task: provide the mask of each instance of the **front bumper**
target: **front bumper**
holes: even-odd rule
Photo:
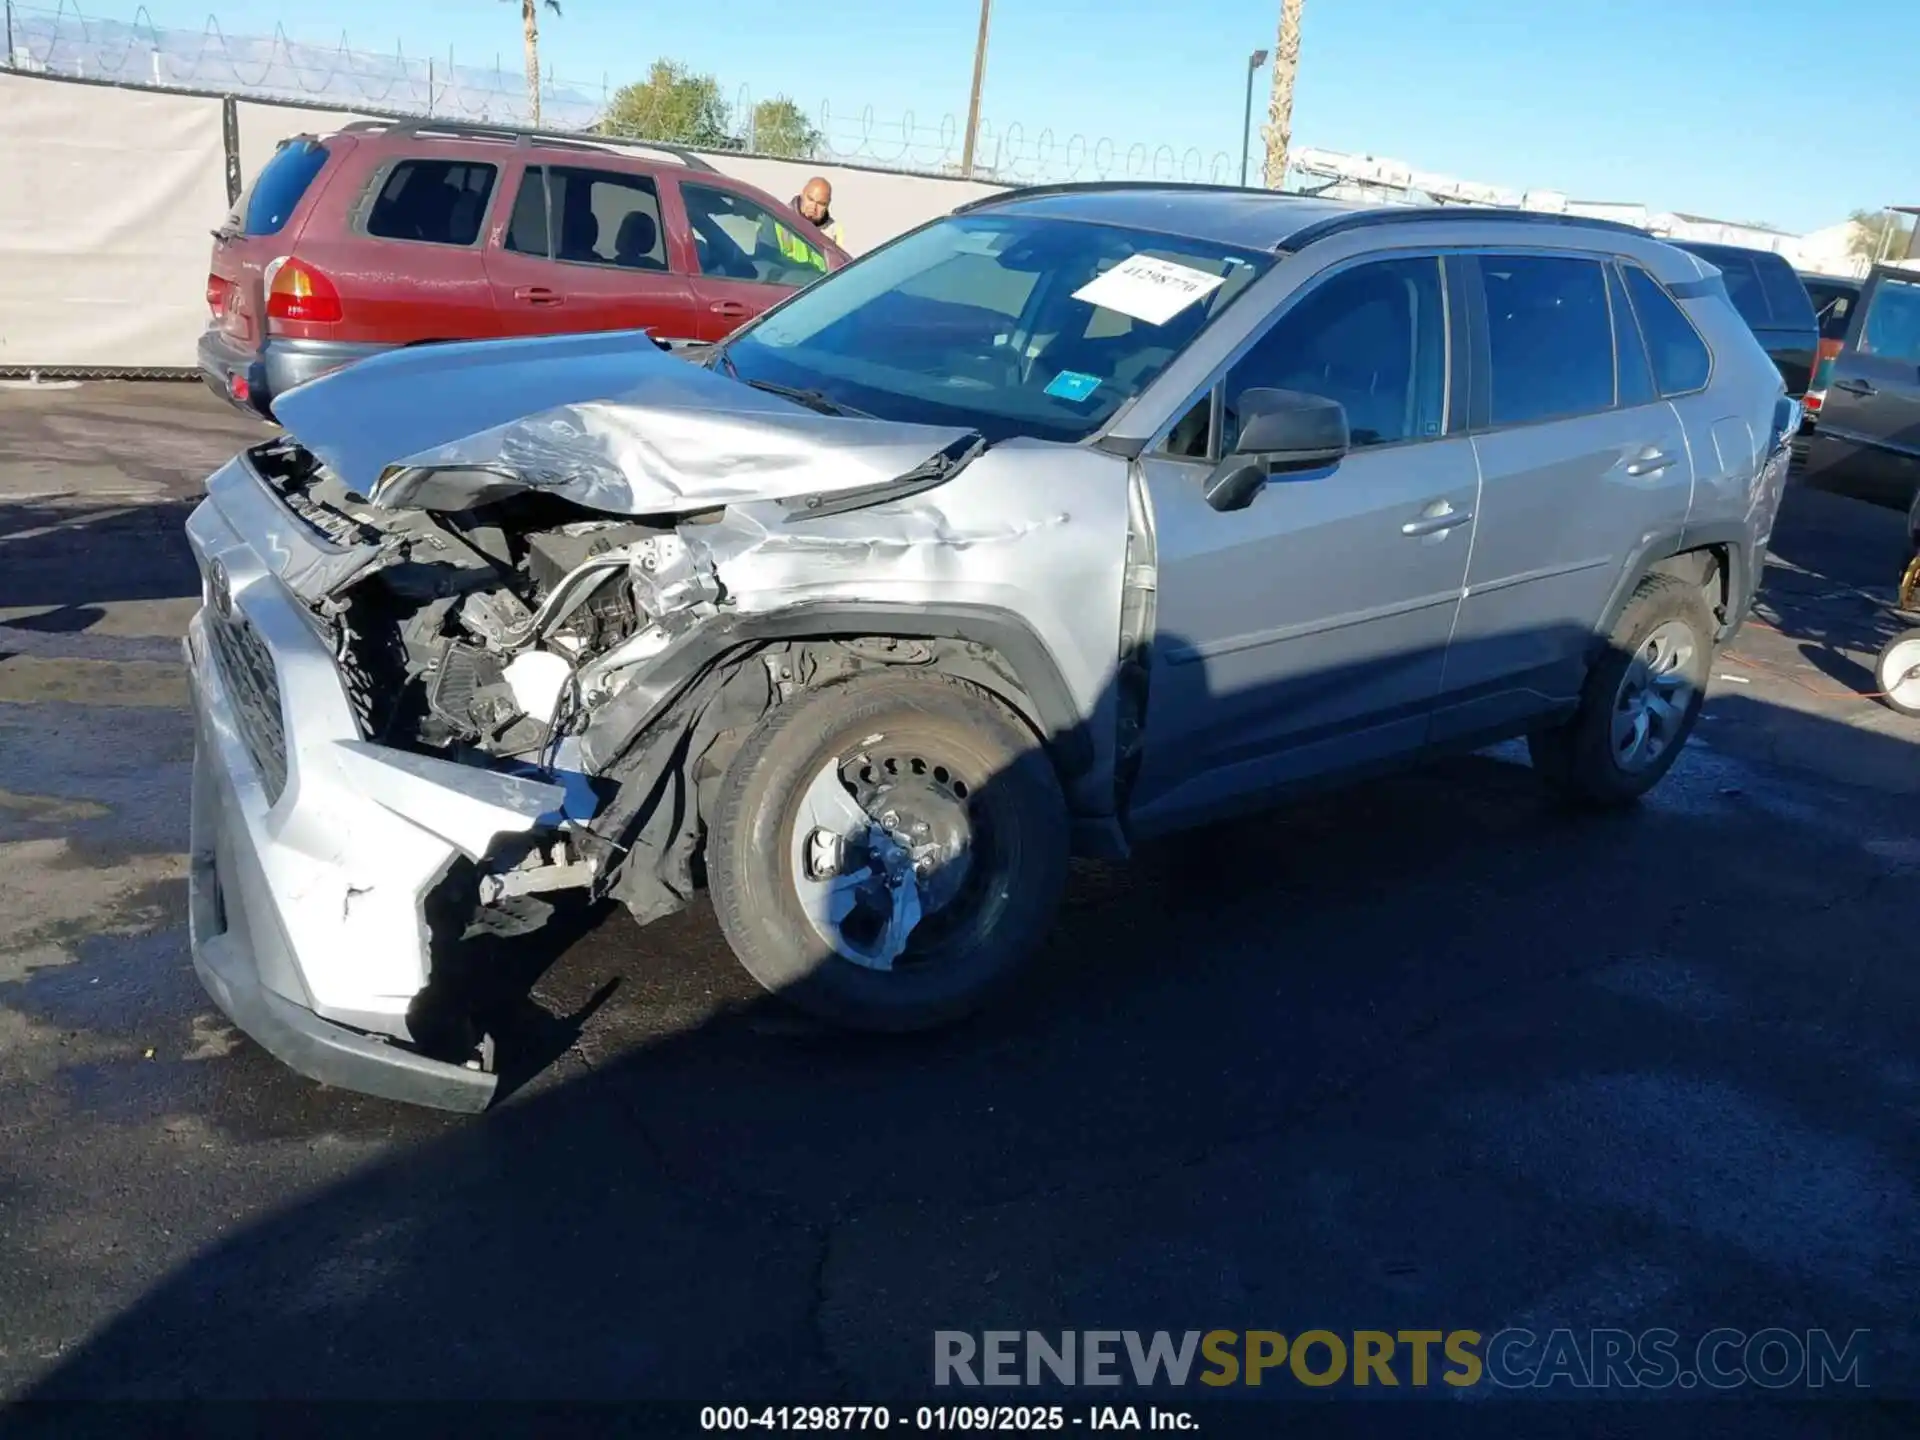
[[[269,338],[257,350],[214,327],[203,332],[196,348],[201,377],[210,390],[248,414],[272,419],[271,401],[293,388],[326,373],[391,348],[373,344]]]
[[[195,966],[210,995],[235,1024],[294,1069],[317,1080],[413,1103],[465,1110],[485,1108],[495,1077],[411,1050],[410,1012],[431,978],[435,951],[447,942],[429,921],[430,902],[463,857],[481,864],[498,840],[558,822],[560,787],[365,743],[327,643],[282,576],[310,572],[323,542],[282,507],[242,459],[216,472],[186,528],[202,572],[206,602],[189,626],[185,647],[197,720],[191,823],[191,931]]]

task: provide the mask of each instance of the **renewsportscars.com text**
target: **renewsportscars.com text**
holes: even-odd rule
[[[1302,1386],[1408,1387],[1612,1390],[1865,1387],[1861,1364],[1868,1331],[1717,1328],[1691,1338],[1667,1328],[1534,1331],[1510,1327],[1490,1334],[1464,1329],[1249,1331],[939,1331],[934,1334],[933,1379],[941,1387],[1121,1386],[1144,1388]]]

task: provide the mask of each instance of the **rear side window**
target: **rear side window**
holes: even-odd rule
[[[1792,266],[1783,258],[1777,255],[1755,256],[1755,263],[1775,325],[1790,325],[1807,329],[1815,328],[1815,320],[1812,303]]]
[[[1479,257],[1485,294],[1491,375],[1490,421],[1494,426],[1517,425],[1606,410],[1615,404],[1614,346],[1604,269],[1598,261],[1565,256],[1517,256],[1486,254]]]
[[[1883,278],[1874,291],[1858,346],[1861,353],[1887,359],[1920,364],[1920,285]]]
[[[1617,356],[1619,401],[1623,409],[1653,403],[1658,397],[1646,349],[1618,271],[1612,266],[1607,266],[1607,279],[1610,307],[1612,314]]]
[[[454,160],[402,160],[388,172],[367,215],[365,230],[371,236],[457,246],[471,246],[478,238],[497,173],[494,165]]]
[[[1762,281],[1753,258],[1737,251],[1713,247],[1700,247],[1695,253],[1722,272],[1725,288],[1736,309],[1749,326],[1766,326],[1772,324],[1772,313]]]
[[[311,184],[326,164],[330,154],[323,144],[314,140],[294,140],[279,148],[257,175],[247,196],[241,203],[243,231],[250,236],[274,235],[281,231]]]
[[[1711,353],[1686,315],[1660,284],[1644,270],[1632,265],[1624,266],[1627,289],[1645,341],[1657,388],[1664,397],[1697,391],[1706,385],[1711,367]]]
[[[518,194],[505,242],[509,250],[564,261],[658,271],[668,269],[657,187],[651,177],[575,167],[535,167],[527,169]]]

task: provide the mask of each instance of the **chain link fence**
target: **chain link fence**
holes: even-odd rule
[[[391,52],[357,49],[344,34],[333,44],[294,39],[278,24],[271,35],[230,35],[212,13],[199,31],[157,26],[143,5],[124,20],[86,14],[74,0],[61,0],[52,8],[6,0],[8,65],[20,71],[401,114],[523,125],[531,118],[521,53],[408,55],[398,43]],[[1073,134],[982,118],[973,178],[1010,185],[1122,178],[1234,184],[1240,174],[1238,157],[1196,148]],[[823,102],[795,107],[812,149],[793,158],[933,175],[960,175],[965,127],[956,115],[881,114],[872,106],[850,109]],[[541,83],[541,118],[544,128],[583,131],[598,126],[623,81],[607,75],[595,82],[546,74]],[[725,148],[756,149],[754,124],[760,101],[745,85],[715,92],[728,121]],[[667,115],[622,106],[620,132],[641,139],[694,141]]]

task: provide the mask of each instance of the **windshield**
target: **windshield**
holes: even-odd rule
[[[715,363],[742,379],[808,391],[837,405],[892,420],[969,426],[995,442],[1018,434],[1070,442],[1086,438],[1150,382],[1272,261],[1270,256],[1195,240],[1073,221],[990,213],[952,217],[920,230],[811,287],[725,345]]]

